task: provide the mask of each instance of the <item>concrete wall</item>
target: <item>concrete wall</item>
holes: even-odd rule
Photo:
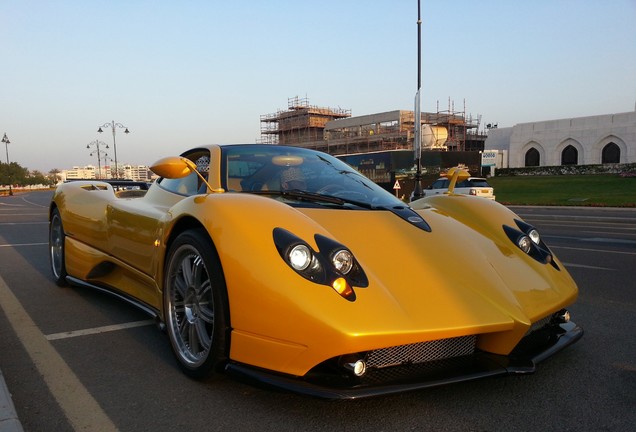
[[[578,155],[577,165],[602,164],[602,150],[608,143],[613,142],[620,148],[620,163],[636,163],[636,112],[623,113],[529,123],[521,123],[510,128],[490,129],[485,145],[485,150],[508,150],[509,167],[513,168],[525,166],[525,155],[532,147],[540,153],[540,166],[550,166],[561,165],[561,159],[563,150],[570,145],[577,149]]]

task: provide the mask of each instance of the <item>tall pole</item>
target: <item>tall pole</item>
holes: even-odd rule
[[[120,123],[117,123],[113,121],[104,124],[98,128],[98,132],[101,133],[103,132],[102,127],[111,127],[112,131],[113,139],[114,154],[115,170],[115,178],[118,179],[119,177],[118,165],[116,145],[116,128],[125,128],[124,133],[130,133],[127,127]]]
[[[118,179],[119,177],[118,163],[116,145],[116,135],[114,123],[114,119],[111,124],[112,126],[113,146],[114,153],[115,167],[115,178]]]
[[[7,164],[7,172],[9,183],[9,195],[11,196],[13,195],[12,188],[12,182],[11,175],[9,158],[8,153],[8,145],[10,142],[9,138],[8,138],[6,133],[4,133],[4,135],[1,141],[1,142],[5,143],[6,158]]]
[[[98,162],[98,173],[99,177],[97,178],[101,178],[101,161],[102,157],[101,156],[100,145],[105,145],[106,148],[109,148],[107,144],[98,140],[96,140],[86,145],[89,150],[91,146],[95,146],[96,147],[96,151]],[[95,152],[91,152],[90,155],[92,156]]]
[[[418,0],[417,39],[417,50],[418,48],[417,57],[418,68],[417,71],[417,90],[415,98],[414,123],[414,156],[416,168],[415,178],[415,182],[412,200],[420,199],[423,195],[421,181],[422,174],[421,155],[421,105],[420,101],[421,79],[421,15],[420,0]]]

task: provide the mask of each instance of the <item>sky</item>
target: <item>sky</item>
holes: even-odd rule
[[[0,132],[9,136],[9,159],[31,170],[69,169],[73,166],[97,165],[97,157],[86,146],[98,140],[109,145],[108,156],[114,157],[111,129],[100,135],[97,127],[113,121],[129,128],[130,135],[116,129],[117,162],[148,166],[161,157],[175,155],[198,145],[216,143],[253,143],[261,137],[260,116],[287,109],[289,98],[300,97],[315,106],[348,109],[356,116],[395,110],[413,110],[418,81],[417,54],[417,0],[323,0],[319,2],[299,0],[171,0],[0,0]],[[636,107],[636,0],[551,0],[515,1],[503,0],[463,1],[421,0],[421,111],[453,110],[505,128],[519,123],[633,111]]]

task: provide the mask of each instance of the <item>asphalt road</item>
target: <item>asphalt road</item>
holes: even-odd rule
[[[25,431],[119,430],[123,431],[224,430],[257,431],[393,431],[397,430],[466,431],[631,431],[636,423],[636,293],[636,210],[538,208],[515,208],[529,222],[535,224],[579,284],[580,298],[571,309],[574,320],[587,331],[582,340],[544,363],[534,375],[499,377],[396,395],[354,401],[332,402],[252,386],[224,376],[202,382],[187,379],[178,369],[166,337],[141,312],[106,295],[86,289],[56,287],[49,274],[47,251],[47,205],[50,194],[40,192],[0,198],[0,367]]]

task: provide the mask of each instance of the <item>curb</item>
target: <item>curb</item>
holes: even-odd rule
[[[7,387],[1,369],[0,371],[0,432],[22,432],[24,431],[16,412],[10,393]]]

